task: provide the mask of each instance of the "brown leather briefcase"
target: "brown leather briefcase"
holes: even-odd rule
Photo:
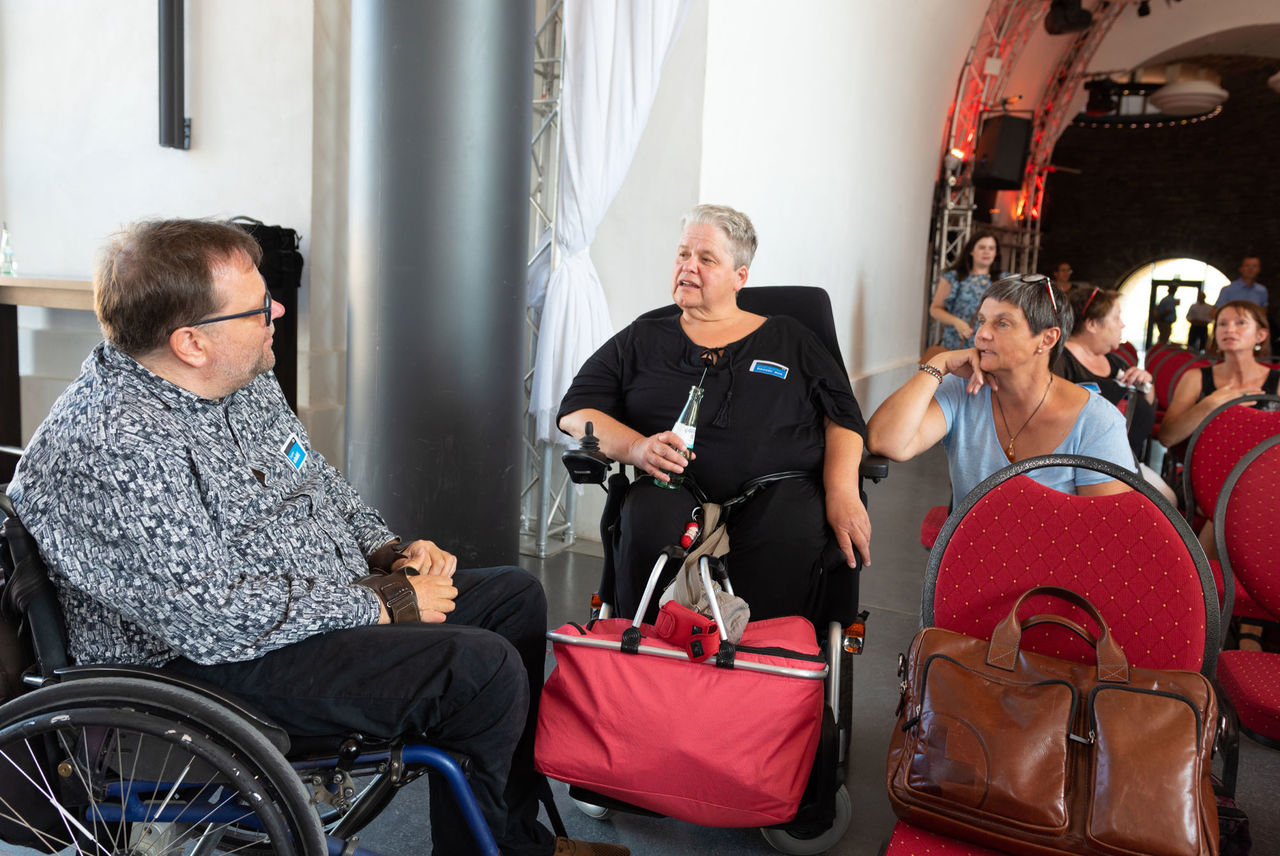
[[[1098,611],[1082,596],[1061,587],[1041,586],[1022,595],[988,642],[939,628],[927,628],[918,633],[903,664],[902,699],[888,757],[887,784],[894,811],[907,823],[1018,854],[1083,854],[1089,856],[1217,856],[1219,824],[1210,779],[1211,754],[1217,727],[1217,703],[1211,683],[1199,672],[1131,668]],[[1020,649],[1021,630],[1043,622],[1064,626],[1088,640],[1097,650],[1097,666],[1070,662]],[[1102,630],[1098,638],[1068,618],[1039,614],[1019,623],[1017,609],[1031,595],[1053,595],[1085,609]]]

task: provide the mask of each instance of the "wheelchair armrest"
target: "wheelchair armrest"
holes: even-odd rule
[[[585,424],[585,433],[578,448],[566,450],[562,455],[562,461],[569,473],[571,481],[577,484],[603,484],[614,462],[599,448],[599,441],[594,433],[592,421]]]
[[[889,476],[889,459],[878,455],[868,455],[861,461],[859,475],[865,479],[870,479],[874,484]]]
[[[259,711],[214,685],[192,678],[167,672],[151,667],[117,664],[100,665],[72,666],[56,670],[55,674],[62,681],[92,678],[136,678],[152,680],[194,692],[230,710],[245,720],[262,734],[284,755],[290,751],[290,736],[279,726]]]

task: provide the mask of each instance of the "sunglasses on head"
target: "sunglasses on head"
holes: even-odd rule
[[[1030,274],[1017,277],[1018,281],[1022,284],[1036,286],[1043,284],[1046,288],[1048,294],[1050,298],[1053,310],[1056,314],[1058,310],[1055,293],[1051,281],[1047,276],[1040,274]]]

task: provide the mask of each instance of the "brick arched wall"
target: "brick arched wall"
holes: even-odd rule
[[[1189,60],[1216,70],[1230,95],[1219,117],[1193,125],[1143,129],[1068,127],[1055,148],[1052,164],[1082,170],[1079,174],[1055,172],[1048,178],[1039,267],[1047,273],[1059,259],[1071,262],[1075,278],[1105,287],[1115,287],[1138,266],[1160,258],[1189,257],[1204,260],[1234,279],[1243,254],[1260,255],[1264,269],[1259,281],[1271,284],[1273,310],[1280,302],[1280,179],[1276,178],[1280,148],[1280,94],[1268,88],[1266,80],[1280,68],[1280,60],[1248,56],[1207,56]]]

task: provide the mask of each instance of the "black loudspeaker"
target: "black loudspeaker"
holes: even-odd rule
[[[974,157],[972,179],[974,186],[981,189],[1012,190],[1021,188],[1028,154],[1031,132],[1031,120],[1002,113],[987,120],[980,135]]]

